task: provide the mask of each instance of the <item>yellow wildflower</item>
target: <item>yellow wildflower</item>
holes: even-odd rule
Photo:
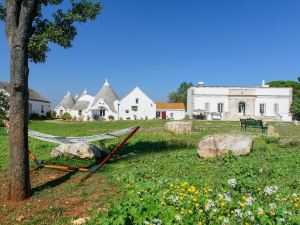
[[[203,209],[199,209],[198,212],[199,214],[203,213]]]
[[[196,202],[195,207],[199,207],[200,205],[201,204],[197,203]]]
[[[240,203],[240,207],[245,207],[245,203]]]
[[[191,210],[187,211],[191,214],[194,212]]]
[[[198,225],[203,225],[203,223],[202,222],[198,222]]]

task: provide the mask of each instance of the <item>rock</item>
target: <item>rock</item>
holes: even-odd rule
[[[80,225],[84,224],[90,220],[91,220],[91,217],[85,217],[83,218],[78,218],[78,219],[73,221],[72,224],[75,225]]]
[[[167,122],[165,126],[165,130],[170,131],[176,134],[187,134],[191,132],[192,130],[192,123],[190,122],[174,121],[172,122]]]
[[[224,155],[231,151],[237,155],[244,155],[250,153],[253,143],[254,139],[251,137],[246,135],[238,134],[214,134],[216,135],[212,135],[204,137],[200,142],[198,146],[198,153],[200,157],[207,158],[212,158]]]
[[[51,156],[56,157],[64,154],[72,156],[76,156],[83,159],[99,158],[107,154],[105,151],[99,148],[95,145],[83,142],[79,143],[69,144],[61,144],[53,150],[52,149]]]
[[[20,216],[15,220],[18,222],[20,222],[24,220],[26,218],[22,215]]]
[[[278,138],[279,136],[279,134],[275,132],[275,130],[274,126],[268,126],[267,132],[267,136],[270,137]]]

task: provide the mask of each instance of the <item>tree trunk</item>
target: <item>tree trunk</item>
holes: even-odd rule
[[[27,42],[23,40],[16,41],[17,38],[10,43],[10,79],[11,85],[10,108],[10,118],[9,141],[9,164],[8,187],[8,199],[14,201],[21,201],[26,199],[31,196],[31,189],[29,171],[28,144],[28,101],[29,97],[28,84],[28,76],[29,72],[28,63],[28,51]]]

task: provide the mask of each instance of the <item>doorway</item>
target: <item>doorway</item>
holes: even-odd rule
[[[246,105],[245,102],[239,102],[238,106],[238,110],[239,114],[245,116],[246,109]]]

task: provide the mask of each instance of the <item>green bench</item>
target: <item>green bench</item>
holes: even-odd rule
[[[266,132],[268,128],[268,125],[263,123],[263,121],[261,120],[257,120],[250,118],[246,118],[248,119],[240,119],[241,125],[241,130],[247,130],[247,128],[259,128],[263,131],[261,132]]]

